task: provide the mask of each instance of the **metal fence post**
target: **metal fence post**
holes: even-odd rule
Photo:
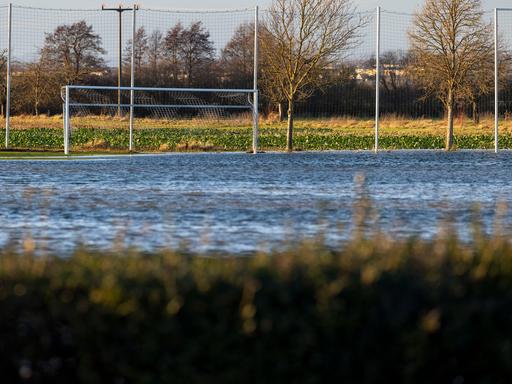
[[[65,124],[64,135],[64,153],[66,156],[69,155],[70,127],[70,104],[69,106],[70,91],[69,86],[65,86],[65,109],[64,120]]]
[[[8,11],[8,21],[7,28],[8,44],[7,63],[6,86],[6,105],[5,140],[5,147],[7,150],[10,146],[10,120],[11,98],[11,68],[12,46],[12,4],[9,4]]]
[[[494,33],[495,55],[495,152],[498,153],[499,149],[499,49],[498,18],[498,10],[499,9],[495,8],[494,13]]]
[[[62,91],[62,87],[61,90],[61,96],[63,100],[62,108],[63,126],[64,144],[65,147],[65,141],[66,123],[67,125],[66,118],[66,108],[65,93],[63,96]]]
[[[379,150],[379,139],[380,117],[380,74],[380,39],[381,19],[380,21],[381,13],[381,9],[379,5],[376,12],[376,34],[377,32],[376,41],[376,88],[375,121],[375,152],[377,153]]]
[[[134,100],[135,74],[135,64],[136,26],[136,14],[138,7],[135,3],[133,6],[132,25],[132,36],[131,69],[131,79],[130,102],[130,128],[129,137],[129,151],[132,152],[133,150],[134,136],[133,138],[134,130],[134,106],[135,98]]]
[[[253,103],[253,153],[257,155],[259,143],[259,98],[258,81],[259,59],[259,36],[258,38],[259,30],[259,8],[257,5],[255,9],[254,44],[254,82],[253,86],[254,90]]]

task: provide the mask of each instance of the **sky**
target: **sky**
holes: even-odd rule
[[[163,8],[168,9],[172,8],[179,9],[218,9],[249,8],[258,5],[265,7],[271,3],[271,0],[188,0],[185,7],[183,1],[171,0],[138,0],[137,3],[146,8]],[[129,0],[122,1],[118,0],[84,0],[80,1],[60,0],[12,0],[12,4],[38,7],[59,8],[85,8],[92,9],[101,7],[102,4],[112,5],[116,5],[120,3],[129,4],[134,2]],[[423,4],[423,0],[354,0],[355,4],[362,10],[374,9],[378,4],[386,10],[402,12],[411,12]],[[490,10],[496,7],[512,7],[512,0],[482,0],[484,9]],[[0,3],[5,3],[8,1],[2,0]]]

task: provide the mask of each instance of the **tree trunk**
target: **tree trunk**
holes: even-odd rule
[[[288,119],[287,140],[287,152],[293,152],[293,130],[294,118],[293,113],[294,103],[292,99],[291,98],[288,102]]]
[[[451,101],[448,105],[448,121],[446,139],[446,144],[445,148],[447,152],[453,149],[453,140],[454,118],[454,107],[452,102]]]
[[[480,112],[479,114],[478,106],[476,102],[473,102],[472,105],[473,123],[477,125],[480,124]]]
[[[278,105],[278,116],[279,122],[283,122],[284,120],[283,106],[281,102],[279,102]]]

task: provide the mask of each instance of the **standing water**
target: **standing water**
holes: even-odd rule
[[[130,246],[149,251],[186,246],[195,251],[225,251],[239,253],[278,247],[289,242],[323,234],[332,245],[344,240],[350,233],[354,202],[361,198],[361,187],[353,183],[357,175],[364,175],[366,196],[371,200],[379,227],[394,236],[404,237],[413,236],[431,237],[436,233],[441,219],[451,217],[462,236],[466,236],[472,219],[471,208],[475,203],[479,205],[485,224],[490,227],[494,219],[497,202],[512,203],[512,154],[506,151],[498,155],[488,152],[461,152],[416,151],[373,154],[368,152],[342,152],[250,155],[242,154],[182,154],[65,160],[31,161],[5,161],[1,163],[0,180],[2,191],[0,195],[0,244],[21,244],[28,238],[33,239],[38,246],[63,253],[70,252],[79,244],[109,250],[113,245]]]

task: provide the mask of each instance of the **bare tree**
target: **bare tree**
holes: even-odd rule
[[[0,51],[0,116],[5,117],[6,92],[6,77],[7,55],[7,50],[5,49]]]
[[[275,111],[275,108],[277,108],[278,118],[280,122],[285,121],[285,115],[283,106],[286,102],[287,96],[281,87],[274,80],[273,76],[268,76],[269,72],[265,70],[265,65],[263,61],[261,64],[263,74],[260,77],[259,86],[262,92],[262,96],[266,99],[269,104],[269,108],[270,112]]]
[[[267,30],[267,28],[259,28],[259,33],[258,37],[260,44],[260,46],[264,48],[260,50],[259,65],[260,72],[259,75],[259,82],[258,86],[261,91],[262,100],[268,104],[270,113],[277,108],[279,121],[284,121],[285,114],[283,106],[286,104],[287,98],[282,86],[275,79],[276,74],[270,64],[272,62],[271,51],[272,53],[271,47],[277,44],[273,39],[273,37]]]
[[[24,65],[23,71],[23,75],[20,79],[20,83],[18,87],[19,91],[23,96],[23,99],[27,106],[26,110],[31,109],[33,114],[37,116],[39,115],[43,104],[48,105],[52,97],[57,98],[61,95],[57,92],[53,92],[58,88],[58,84],[55,84],[54,79],[43,61],[39,59],[39,61]]]
[[[207,66],[213,63],[213,57],[214,51],[213,44],[210,40],[210,33],[203,27],[201,22],[195,22],[191,24],[189,28],[185,28],[179,21],[175,26],[168,31],[165,40],[165,56],[167,60],[168,69],[174,82],[183,81],[190,86],[202,72],[208,76]]]
[[[222,51],[221,56],[221,64],[224,75],[233,87],[247,87],[251,82],[253,78],[254,64],[254,38],[255,32],[254,23],[244,23],[238,27],[233,36]]]
[[[415,78],[428,95],[436,95],[443,104],[447,115],[446,150],[451,150],[453,146],[453,137],[454,117],[456,105],[470,99],[480,92],[484,92],[489,80],[486,76],[492,76],[493,71],[479,71],[483,67],[492,63],[492,52],[493,48],[491,26],[483,21],[483,13],[480,0],[426,0],[423,9],[415,15],[414,26],[409,35],[412,46],[412,61],[411,68]]]
[[[176,84],[180,81],[181,67],[181,55],[180,57],[184,28],[180,21],[175,26],[168,31],[165,40],[165,54],[167,61],[169,72],[173,82]]]
[[[102,41],[100,36],[94,33],[93,28],[84,21],[82,21],[69,25],[62,25],[57,27],[52,33],[46,34],[45,43],[42,49],[41,54],[44,62],[46,63],[63,77],[63,81],[67,84],[72,84],[82,80],[93,73],[104,70],[105,64],[101,56],[105,51],[102,47]]]
[[[468,73],[468,80],[462,93],[465,95],[465,99],[469,102],[471,106],[473,123],[480,124],[480,112],[478,106],[478,104],[482,96],[490,94],[494,89],[494,61],[492,57],[486,57],[481,62],[481,66],[476,67]]]
[[[137,28],[135,35],[135,44],[133,44],[131,39],[127,42],[125,52],[125,63],[131,66],[132,46],[136,47],[135,48],[134,52],[135,64],[135,69],[136,73],[140,73],[143,67],[146,63],[148,52],[148,37],[146,31],[144,27]]]
[[[479,65],[474,68],[468,75],[468,83],[465,92],[467,95],[467,99],[471,107],[471,116],[475,124],[480,124],[480,114],[479,103],[483,97],[492,93],[495,87],[494,69],[494,52],[490,48],[486,53],[488,57],[483,57]],[[498,79],[501,87],[506,87],[511,74],[512,64],[512,55],[505,43],[505,40],[501,35],[498,40],[498,50],[500,54],[498,64],[499,68],[498,71],[499,75]],[[494,42],[490,34],[488,43],[491,48]]]
[[[320,76],[321,69],[333,66],[345,56],[348,50],[357,42],[357,32],[364,23],[363,19],[356,14],[352,0],[274,0],[268,12],[268,16],[265,22],[265,32],[272,38],[262,39],[262,51],[267,63],[265,76],[275,84],[286,98],[288,105],[287,151],[293,151],[293,137],[294,107],[296,102],[310,96],[314,90],[325,85],[329,78]]]
[[[160,85],[161,77],[161,72],[160,68],[164,57],[164,37],[161,31],[155,29],[151,34],[148,39],[147,53],[148,59],[148,63],[150,71],[149,76],[152,80],[152,85]]]
[[[213,44],[210,39],[210,33],[203,27],[201,22],[193,22],[189,28],[182,31],[180,41],[181,43],[179,52],[184,68],[184,73],[187,84],[190,85],[194,82],[197,73],[204,72],[205,74],[207,66],[213,63],[213,57],[214,51]]]

